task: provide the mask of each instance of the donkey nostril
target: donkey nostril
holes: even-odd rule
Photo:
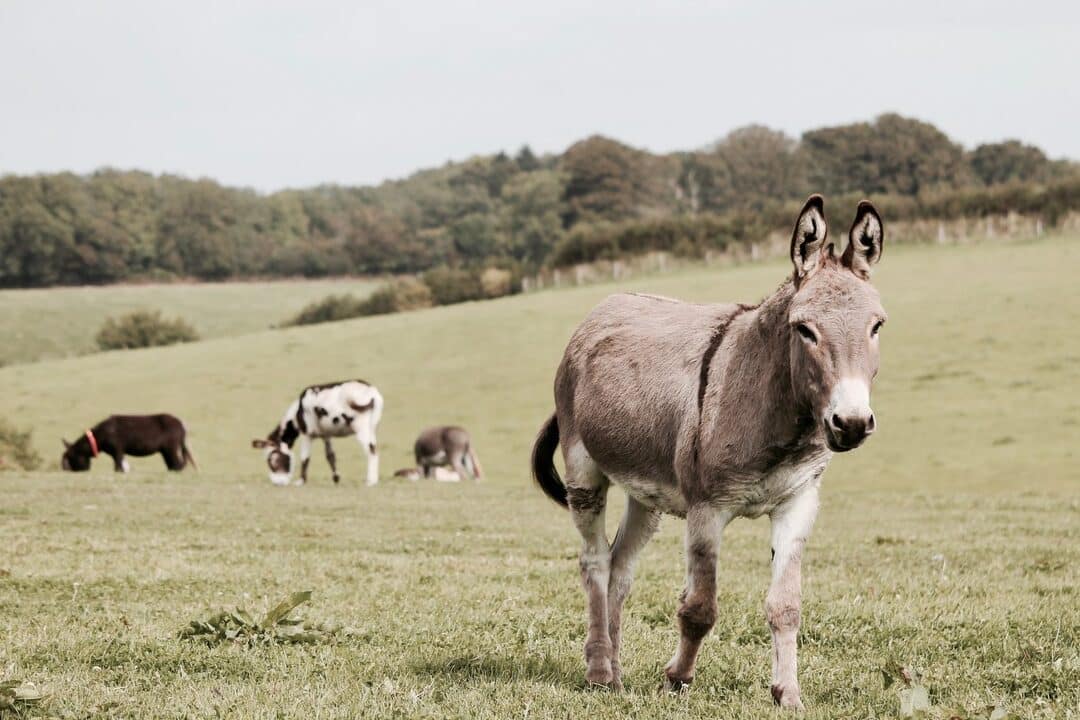
[[[867,423],[865,433],[869,434],[875,431],[876,425],[876,421],[875,417],[871,412]]]
[[[831,418],[831,423],[834,429],[842,431],[846,428],[842,419],[839,415],[834,413]]]

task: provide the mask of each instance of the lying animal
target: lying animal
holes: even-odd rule
[[[441,482],[459,482],[462,476],[456,471],[442,467],[436,467],[434,470],[434,480]],[[422,469],[415,467],[403,468],[395,471],[394,476],[416,482],[424,475]]]
[[[125,456],[142,457],[157,454],[161,455],[169,471],[181,471],[189,462],[197,470],[197,464],[186,443],[186,429],[182,421],[170,414],[149,415],[113,415],[87,430],[74,442],[63,441],[65,448],[61,463],[63,469],[70,471],[89,471],[92,459],[103,453],[113,458],[115,472],[128,472],[131,468]]]

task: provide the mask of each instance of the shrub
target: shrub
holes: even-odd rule
[[[170,320],[163,318],[160,311],[136,311],[118,318],[108,318],[99,331],[96,337],[97,344],[101,350],[129,349],[169,345],[197,340],[198,335],[192,326],[180,317]]]
[[[23,431],[9,424],[5,421],[0,420],[0,470],[18,469],[27,470],[33,470],[39,467],[41,463],[41,457],[31,445],[31,431]]]
[[[513,274],[508,270],[492,267],[484,270],[480,277],[480,283],[484,296],[488,298],[494,298],[504,296],[513,292]]]
[[[285,326],[295,326],[337,321],[358,317],[394,313],[431,307],[434,303],[431,291],[424,283],[414,278],[399,278],[379,288],[368,297],[363,299],[350,295],[332,295],[308,305],[293,318],[285,322]]]
[[[463,269],[442,266],[431,270],[423,274],[422,279],[431,292],[436,304],[441,305],[446,305],[482,299],[484,294],[480,279],[475,272]]]
[[[421,309],[431,307],[434,303],[432,292],[426,284],[414,278],[400,278],[378,289],[362,303],[361,315],[369,315],[384,314]]]
[[[344,294],[340,295],[331,295],[321,300],[313,302],[303,308],[295,317],[285,322],[286,326],[306,325],[343,320],[359,316],[363,305],[363,300],[351,295]]]

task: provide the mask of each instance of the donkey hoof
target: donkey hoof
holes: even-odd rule
[[[332,478],[334,483],[337,484],[340,482],[340,476],[336,474],[334,474]]]
[[[659,690],[661,693],[676,694],[687,693],[689,691],[693,678],[680,679],[670,676],[665,671]]]
[[[800,698],[799,688],[790,689],[778,684],[773,684],[770,689],[774,703],[781,708],[803,711],[805,708]]]
[[[605,663],[601,664],[598,663],[595,667],[590,666],[586,673],[586,680],[589,685],[596,686],[610,687],[615,678],[614,674],[611,669],[610,664]]]

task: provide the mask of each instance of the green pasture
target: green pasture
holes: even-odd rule
[[[0,678],[30,679],[51,696],[31,713],[69,717],[777,718],[769,693],[769,635],[761,609],[770,570],[767,521],[737,521],[727,531],[720,561],[720,620],[704,647],[694,688],[684,696],[657,694],[660,672],[677,640],[674,617],[683,571],[680,520],[668,519],[646,552],[625,614],[623,695],[584,687],[584,607],[576,561],[578,538],[566,514],[531,487],[526,460],[536,429],[552,409],[551,380],[566,339],[594,302],[617,289],[636,289],[696,300],[757,300],[779,284],[789,265],[774,262],[727,269],[698,268],[676,274],[311,327],[258,332],[168,348],[98,354],[0,368],[0,415],[33,430],[48,471],[0,474]],[[863,449],[836,458],[824,478],[823,507],[806,559],[800,672],[809,718],[897,718],[898,688],[884,688],[880,670],[890,659],[922,672],[937,717],[987,717],[996,706],[1022,717],[1078,717],[1080,708],[1080,293],[1076,292],[1077,237],[1054,237],[969,246],[887,248],[875,277],[891,319],[882,334],[882,367],[872,400],[880,429]],[[360,376],[377,384],[387,400],[379,435],[384,479],[375,489],[362,487],[362,454],[350,439],[337,442],[343,486],[332,487],[325,461],[316,452],[307,488],[273,488],[249,440],[266,434],[305,384]],[[185,419],[201,473],[164,474],[159,458],[133,459],[134,473],[114,476],[107,458],[83,476],[57,472],[61,443],[109,413],[166,411]],[[239,605],[260,612],[294,590],[315,591],[300,615],[345,626],[334,641],[307,646],[208,646],[175,637],[189,621]],[[411,463],[411,442],[421,426],[456,422],[470,428],[489,479],[480,485],[394,482],[391,471]]]
[[[315,280],[97,286],[0,291],[0,366],[42,360],[77,356],[96,351],[95,337],[105,319],[138,310],[160,310],[168,318],[179,316],[189,321],[203,338],[234,336],[265,330],[291,317],[307,304],[333,293],[350,293],[365,297],[378,283],[361,279]]]

